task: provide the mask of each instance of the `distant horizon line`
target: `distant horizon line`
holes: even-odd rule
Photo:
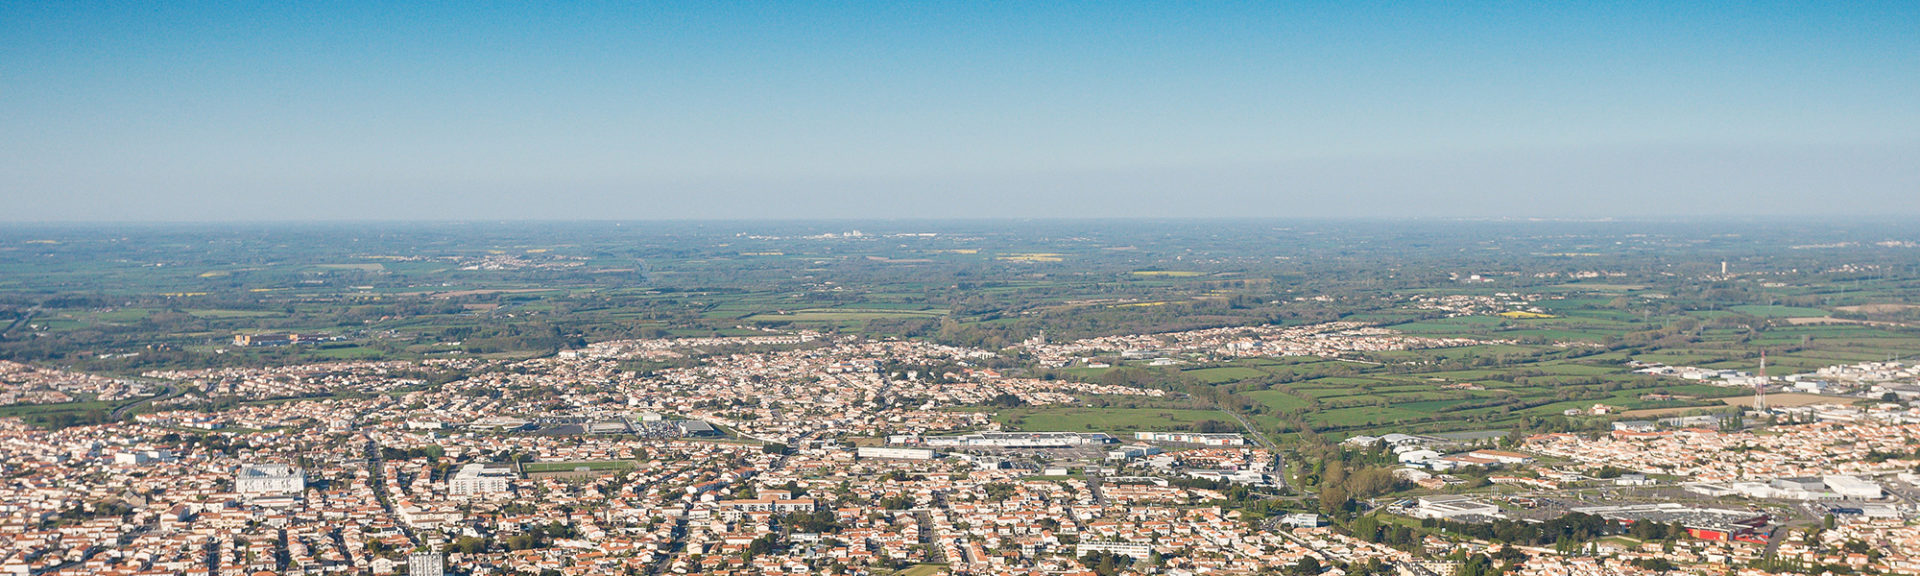
[[[1882,214],[1850,215],[1712,215],[1608,217],[1539,217],[1383,216],[1048,216],[1022,217],[988,216],[956,217],[804,217],[782,218],[741,217],[591,218],[417,218],[311,219],[131,220],[8,220],[0,219],[0,227],[147,225],[159,226],[397,224],[615,224],[790,223],[883,223],[906,222],[940,223],[1099,222],[1168,223],[1199,222],[1375,222],[1480,223],[1656,223],[1669,224],[1747,222],[1852,223],[1920,223],[1920,215]]]

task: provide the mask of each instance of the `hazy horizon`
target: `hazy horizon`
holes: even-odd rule
[[[698,4],[559,8],[543,6],[427,7],[348,3],[306,6],[8,4],[0,12],[0,222],[549,221],[1079,219],[1544,219],[1909,218],[1920,215],[1920,33],[1920,3],[1871,2],[1840,6],[1739,4],[1544,6],[1481,3],[1405,6],[1129,3],[1088,6]]]

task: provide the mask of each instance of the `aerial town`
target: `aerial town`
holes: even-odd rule
[[[1868,573],[1920,573],[1920,532],[1909,525],[1920,490],[1920,409],[1895,402],[1792,406],[1722,415],[1615,421],[1605,434],[1352,436],[1335,450],[1380,463],[1397,489],[1338,505],[1289,484],[1339,473],[1241,431],[1010,431],[979,406],[1073,406],[1092,399],[1165,398],[1164,389],[1002,375],[984,364],[995,352],[922,342],[800,332],[762,336],[607,341],[547,357],[514,361],[459,358],[147,372],[137,382],[6,363],[6,397],[29,403],[88,393],[107,400],[164,389],[147,409],[121,422],[47,429],[2,420],[0,573],[22,576],[62,574],[895,574],[1242,574],[1327,569],[1346,574],[1459,574],[1495,561],[1510,574],[1790,573],[1828,565]],[[1115,357],[1145,362],[1204,354],[1338,357],[1350,351],[1432,349],[1481,343],[1341,323],[1288,329],[1225,329],[1020,345],[1039,364],[1062,367]],[[1912,366],[1883,362],[1825,368],[1775,384],[1816,381],[1899,397],[1914,388]],[[1618,528],[1610,538],[1553,544],[1488,535],[1567,519],[1585,518]],[[1750,376],[1634,363],[1643,372],[1695,379]],[[1408,527],[1441,528],[1409,538]]]

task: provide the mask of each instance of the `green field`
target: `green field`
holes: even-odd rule
[[[30,424],[56,427],[71,424],[86,424],[89,419],[103,416],[113,410],[120,403],[97,401],[80,401],[54,404],[19,404],[0,406],[0,418],[17,417]]]
[[[899,571],[894,573],[894,576],[932,576],[941,572],[946,569],[947,564],[919,564]]]
[[[785,313],[757,314],[745,317],[744,320],[756,322],[810,322],[833,323],[862,321],[887,318],[936,318],[948,314],[946,310],[922,310],[847,308],[845,309],[803,309]]]
[[[1414,421],[1429,415],[1425,412],[1389,405],[1327,410],[1315,413],[1315,420],[1338,426],[1374,425],[1394,423],[1400,421]]]
[[[1730,307],[1730,309],[1746,314],[1765,317],[1823,317],[1829,315],[1827,311],[1816,308],[1770,305],[1743,305]]]
[[[1266,390],[1246,393],[1246,395],[1260,402],[1271,409],[1277,411],[1287,411],[1307,408],[1312,405],[1308,400],[1277,390]]]
[[[461,356],[486,359],[541,357],[608,340],[759,335],[805,328],[840,336],[910,339],[989,352],[963,362],[1007,374],[1150,386],[1170,392],[1165,398],[1085,397],[1113,408],[1045,406],[1000,411],[998,420],[1015,429],[1080,431],[1182,428],[1200,420],[1232,420],[1210,406],[1226,406],[1270,432],[1309,430],[1331,437],[1384,430],[1409,432],[1561,426],[1559,410],[1605,403],[1630,409],[1702,402],[1739,391],[1628,373],[1627,360],[1752,371],[1763,351],[1778,374],[1920,354],[1920,274],[1909,251],[1874,244],[1913,233],[1900,225],[1709,226],[1612,223],[1598,227],[1494,223],[1391,226],[1391,233],[1349,223],[1062,224],[1058,223],[874,222],[865,236],[846,237],[840,224],[651,222],[530,225],[344,225],[340,227],[13,227],[0,234],[0,359],[125,377],[159,369],[278,366],[323,361]],[[1153,367],[1106,348],[1073,353],[1064,368],[1044,365],[1022,342],[1039,335],[1055,345],[1087,338],[1268,325],[1303,326],[1335,321],[1357,322],[1415,336],[1458,337],[1490,343],[1452,348],[1340,352],[1337,358],[1235,358],[1207,350],[1179,351],[1180,367]],[[229,345],[233,333],[324,332],[349,339],[323,345],[241,349]],[[1,410],[41,421],[89,418],[111,406],[79,403]],[[1871,324],[1794,325],[1788,319],[1827,316]],[[1510,319],[1498,313],[1536,309],[1554,318]],[[1455,281],[1461,272],[1492,273],[1488,284]],[[1694,397],[1677,401],[1642,400],[1655,391]],[[1853,247],[1799,250],[1844,237]],[[1735,276],[1719,275],[1722,261],[1734,261]],[[1117,367],[1087,369],[1082,358]]]
[[[284,314],[270,311],[202,309],[203,310],[189,310],[186,312],[196,317],[211,318],[256,318],[280,316]]]
[[[1185,374],[1198,378],[1207,383],[1214,384],[1236,381],[1264,376],[1268,373],[1251,367],[1227,367],[1209,368],[1185,371]]]

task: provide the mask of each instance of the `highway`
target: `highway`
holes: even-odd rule
[[[129,410],[140,405],[177,396],[185,392],[184,390],[175,388],[172,384],[163,384],[161,394],[144,398],[127,403],[115,408],[109,415],[109,420],[117,421],[123,418]]]

